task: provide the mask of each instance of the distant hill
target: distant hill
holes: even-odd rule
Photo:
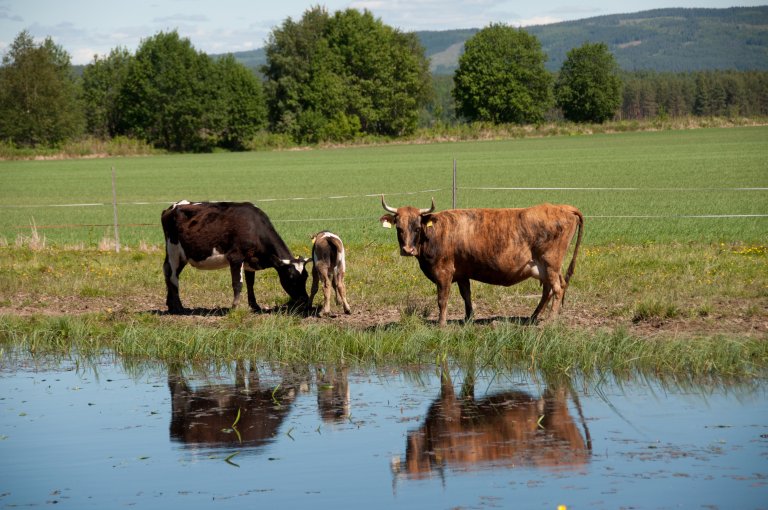
[[[660,9],[627,14],[610,15],[546,25],[525,27],[525,30],[537,37],[548,57],[546,68],[551,71],[559,70],[569,50],[588,42],[606,42],[621,68],[628,71],[645,70],[678,72],[722,69],[745,70],[768,70],[768,5],[757,7],[742,7],[722,9]],[[431,60],[431,68],[434,74],[452,74],[455,69],[465,41],[480,29],[462,29],[442,31],[420,31],[416,33]],[[265,50],[261,49],[234,53],[236,59],[252,69],[257,69],[266,62]]]

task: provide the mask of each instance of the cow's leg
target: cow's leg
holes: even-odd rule
[[[332,289],[332,282],[327,270],[321,269],[320,273],[323,281],[323,293],[324,297],[323,302],[323,307],[321,313],[322,315],[326,315],[330,313],[330,305]]]
[[[555,318],[558,314],[564,295],[564,289],[561,284],[561,274],[552,266],[547,266],[544,273],[542,280],[543,287],[542,292],[542,299],[531,317],[532,322],[536,320],[540,312],[542,312],[550,299],[554,298],[550,317]]]
[[[471,298],[471,285],[469,279],[465,279],[459,280],[457,282],[462,299],[463,298],[465,306],[465,323],[471,320],[473,316],[473,308]]]
[[[552,282],[553,292],[552,292],[554,299],[552,303],[552,308],[551,315],[553,318],[558,315],[565,296],[565,286],[561,285],[564,283],[564,278],[559,271],[548,271],[548,274],[551,273],[550,280]]]
[[[182,261],[177,257],[170,258],[167,253],[163,265],[163,269],[167,290],[167,296],[166,303],[169,313],[176,314],[183,313],[184,309],[180,300],[179,291],[179,276],[186,263]]]
[[[530,322],[533,323],[537,320],[539,315],[546,305],[551,295],[552,291],[551,287],[545,279],[542,283],[542,296],[540,301],[530,318]]]
[[[247,292],[247,296],[249,307],[255,312],[260,312],[261,310],[260,306],[258,305],[256,301],[254,289],[255,277],[255,271],[247,270],[247,268],[244,272],[245,279]]]
[[[436,280],[439,315],[438,325],[443,328],[447,323],[447,306],[451,288],[451,283],[450,278]]]
[[[233,298],[232,309],[236,308],[239,303],[242,288],[243,284],[243,279],[242,275],[243,265],[242,261],[238,261],[236,262],[230,262],[230,268],[232,285],[234,297]]]
[[[336,296],[337,302],[340,301],[343,307],[345,314],[351,314],[351,309],[346,297],[346,288],[344,282],[344,272],[336,272],[334,276],[334,286],[336,290]]]
[[[312,282],[311,289],[308,302],[308,307],[310,308],[312,307],[314,298],[318,290],[319,286],[319,274],[315,263],[313,264],[312,277]]]

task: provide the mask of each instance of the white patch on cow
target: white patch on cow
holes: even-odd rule
[[[334,270],[338,273],[339,271],[344,272],[346,271],[345,260],[345,250],[342,242],[339,236],[329,232],[326,232],[323,236],[323,238],[334,238],[338,240],[341,246],[341,250],[339,252],[338,257],[337,264]]]
[[[305,262],[301,260],[295,261],[293,261],[289,259],[281,259],[280,261],[283,265],[287,266],[288,265],[293,265],[296,270],[300,273],[303,272]]]
[[[204,260],[198,261],[190,259],[189,262],[195,268],[203,270],[215,270],[224,268],[229,266],[229,262],[225,254],[220,253],[216,248],[214,248],[212,254]]]
[[[526,268],[531,278],[532,277],[541,280],[542,271],[540,268],[538,263],[534,260],[531,260],[527,263]]]
[[[178,269],[182,262],[186,261],[186,256],[182,246],[178,243],[172,243],[169,239],[166,242],[166,250],[167,256],[171,269],[171,281],[177,288],[179,284],[178,275]]]
[[[186,205],[190,204],[190,202],[186,200],[182,200],[178,202],[173,204],[173,205],[174,210],[177,206]]]

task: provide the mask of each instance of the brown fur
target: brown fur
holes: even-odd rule
[[[308,300],[310,307],[318,290],[320,280],[322,280],[324,298],[321,314],[326,315],[330,313],[331,288],[334,290],[337,304],[342,304],[346,314],[351,314],[351,309],[346,296],[346,289],[344,281],[345,269],[340,262],[345,252],[343,244],[339,237],[327,231],[323,231],[312,236],[313,244],[312,258],[313,262],[311,292]]]
[[[396,467],[396,473],[415,478],[421,478],[447,466],[463,470],[485,463],[507,466],[562,467],[578,467],[587,463],[591,453],[591,444],[585,424],[586,441],[569,413],[565,389],[547,390],[537,399],[522,391],[506,391],[475,400],[472,380],[465,381],[460,395],[456,395],[448,371],[443,371],[440,395],[430,407],[420,429],[408,432],[405,461]]]
[[[552,316],[556,316],[563,302],[566,289],[575,269],[576,260],[583,233],[584,218],[579,210],[569,205],[542,204],[533,207],[513,209],[457,209],[434,213],[409,206],[398,208],[395,213],[382,216],[381,221],[386,220],[396,226],[402,256],[416,256],[423,272],[438,287],[439,325],[445,325],[447,321],[447,304],[451,283],[457,283],[465,304],[465,319],[470,320],[472,313],[470,279],[496,285],[510,286],[531,277],[539,279],[543,286],[541,299],[530,320],[535,321],[553,295]],[[570,242],[578,229],[578,235],[571,262],[564,277],[561,270]]]

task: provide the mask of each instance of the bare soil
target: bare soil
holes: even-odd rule
[[[681,316],[673,318],[652,318],[641,320],[613,313],[609,305],[602,303],[586,306],[582,303],[566,303],[559,318],[566,326],[589,331],[608,330],[623,328],[633,335],[641,337],[709,337],[719,335],[768,339],[768,309],[763,309],[758,313],[748,312],[754,303],[730,301],[707,315]],[[30,304],[17,306],[0,306],[0,315],[30,316],[35,315],[59,316],[107,313],[125,316],[133,314],[152,313],[163,317],[167,320],[204,325],[216,325],[231,311],[229,307],[192,308],[184,315],[168,315],[163,300],[151,295],[138,295],[119,298],[69,296],[65,298],[48,296],[31,304],[27,295],[16,295],[12,302]],[[407,305],[377,306],[351,301],[352,314],[344,314],[341,306],[332,304],[330,316],[316,316],[322,299],[316,298],[313,313],[300,315],[305,324],[336,324],[344,327],[363,329],[397,323],[407,314],[415,314],[436,325],[437,303],[423,303],[423,308],[417,311],[409,310]],[[526,303],[510,304],[508,314],[499,315],[484,308],[483,303],[475,303],[475,322],[479,327],[507,322],[527,324],[532,308]],[[463,324],[463,306],[449,305],[449,325]],[[276,307],[262,312],[267,314],[282,310]]]

